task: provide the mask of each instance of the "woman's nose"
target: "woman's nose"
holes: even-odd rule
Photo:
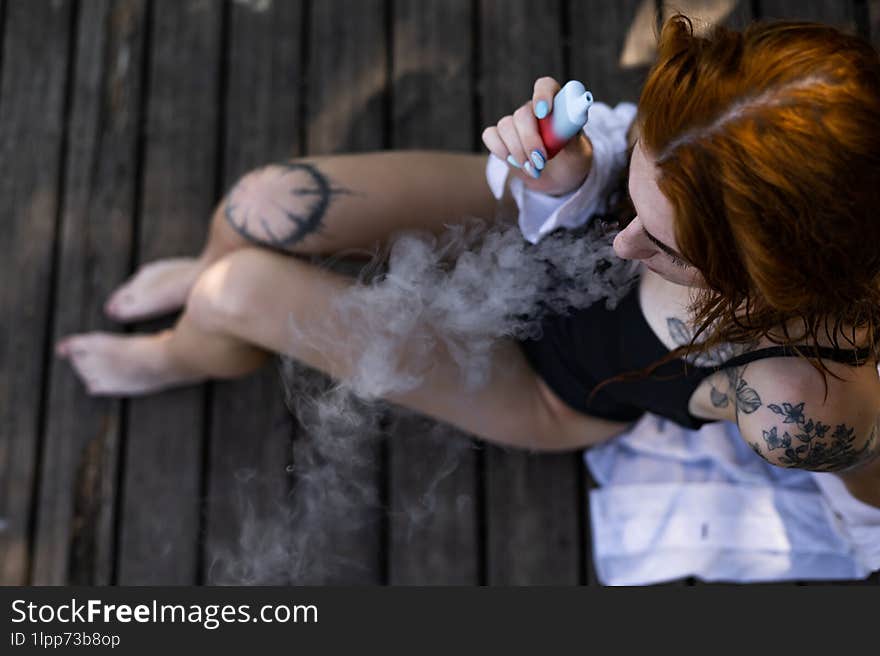
[[[633,222],[626,228],[618,233],[615,237],[612,245],[616,255],[624,259],[646,259],[654,254],[654,249],[646,246],[638,237],[637,231],[633,229]]]

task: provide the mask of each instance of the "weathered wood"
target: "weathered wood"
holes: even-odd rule
[[[288,584],[283,544],[274,543],[286,538],[289,479],[285,469],[289,462],[292,418],[285,405],[283,388],[275,362],[245,379],[214,382],[208,468],[208,490],[203,581],[210,583],[235,583]],[[303,29],[302,2],[277,2],[264,7],[235,3],[231,8],[228,56],[223,167],[224,188],[228,190],[243,173],[269,162],[284,160],[301,151],[298,139],[301,121],[298,111],[302,96],[303,64],[300,57]]]
[[[579,498],[582,494],[580,470],[584,465],[576,454],[532,455],[490,447],[487,476],[488,497],[487,502],[489,582],[494,585],[576,585],[580,583],[583,557],[581,504]]]
[[[41,480],[38,461],[43,420],[43,398],[53,363],[47,333],[56,301],[53,282],[54,243],[60,198],[60,179],[65,127],[65,104],[71,17],[70,4],[45,1],[31,2],[10,2],[5,8],[0,96],[0,214],[5,225],[0,233],[0,313],[5,318],[0,324],[0,522],[0,585],[27,584],[32,544],[30,532],[35,486]]]
[[[65,180],[65,194],[60,236],[58,288],[52,344],[63,335],[94,329],[117,330],[116,326],[103,315],[102,305],[117,283],[126,276],[132,243],[136,169],[136,144],[140,123],[141,66],[143,54],[145,4],[143,0],[101,1],[82,3],[78,22]],[[41,480],[32,583],[41,585],[84,584],[100,585],[111,583],[114,552],[114,522],[121,404],[116,400],[91,399],[67,363],[54,367],[46,413],[47,424],[42,469],[52,473]]]
[[[579,584],[582,561],[581,534],[583,518],[579,516],[578,468],[583,466],[577,454],[537,454],[485,445],[485,463],[487,584]],[[525,1],[483,0],[480,4],[480,126],[493,124],[532,97],[534,80],[548,74],[564,84],[563,42],[560,33],[561,18],[558,5],[538,4]]]
[[[448,425],[400,412],[393,420],[387,433],[389,492],[388,546],[389,584],[478,584],[480,571],[477,473],[477,455],[472,438]],[[406,0],[395,3],[392,73],[392,147],[398,149],[427,148],[467,152],[473,147],[472,64],[472,4],[465,0]]]
[[[601,102],[635,101],[647,64],[623,66],[620,58],[642,3],[637,1],[560,3],[561,16],[521,1],[352,3],[229,3],[229,43],[221,43],[223,3],[129,0],[0,2],[3,32],[0,80],[0,196],[7,228],[0,236],[0,307],[9,321],[0,322],[0,517],[9,524],[0,533],[0,583],[58,584],[250,582],[268,536],[284,536],[274,512],[293,482],[283,469],[289,456],[290,422],[274,365],[248,379],[174,391],[128,402],[89,398],[69,365],[53,358],[50,347],[61,335],[93,329],[119,330],[102,315],[103,300],[131,271],[132,248],[137,262],[199,251],[217,195],[249,168],[288,155],[420,147],[460,150],[479,148],[473,128],[486,126],[530,97],[532,84],[541,75],[583,80]],[[487,583],[594,583],[583,481],[591,484],[580,456],[536,456],[488,446],[430,419],[398,413],[390,421],[387,540],[383,542],[379,509],[367,503],[350,519],[367,524],[363,531],[340,530],[337,550],[326,556],[331,573],[310,583],[480,583],[484,563]],[[880,45],[880,2],[740,2],[724,23],[739,28],[753,3],[768,17],[782,16],[853,25]],[[470,89],[471,44],[480,46],[480,83]],[[360,483],[378,492],[383,487],[380,469],[363,473]],[[665,2],[699,17],[709,1]],[[272,562],[262,583],[284,583],[284,572]],[[133,327],[149,333],[170,323],[158,320]],[[309,44],[307,71],[300,59],[303,34]],[[478,12],[480,35],[471,35],[471,9]],[[204,554],[199,553],[199,526],[204,517]],[[352,562],[348,569],[331,565],[340,556]],[[380,459],[381,449],[373,443],[367,458]],[[204,514],[199,498],[203,488],[209,493]],[[210,441],[203,449],[205,410]],[[394,21],[392,34],[385,33],[386,17]]]
[[[679,10],[695,21],[695,29],[699,35],[713,25],[720,24],[731,29],[741,30],[753,20],[752,3],[748,0],[663,0],[662,7],[662,18],[666,18]]]
[[[571,1],[570,22],[572,27],[571,48],[571,77],[582,81],[592,93],[595,101],[614,106],[621,101],[636,102],[650,64],[656,56],[655,17],[652,5],[641,0],[623,0],[619,2],[609,3],[594,0],[589,2]]]
[[[340,0],[331,0],[313,5],[309,40],[310,44],[306,107],[306,155],[356,152],[385,149],[387,136],[383,130],[383,119],[387,111],[387,36],[384,23],[385,0],[365,0],[356,4]]]
[[[855,32],[856,27],[852,0],[758,0],[758,9],[761,18],[771,19],[779,18],[814,21],[834,25]]]
[[[871,41],[876,48],[880,51],[880,0],[869,0],[869,33]]]
[[[217,161],[218,87],[222,4],[214,2],[159,0],[151,6],[150,59],[138,263],[171,256],[191,256],[201,249],[213,210]],[[125,477],[118,560],[118,582],[124,584],[191,584],[197,582],[198,540],[201,513],[202,453],[205,400],[205,386],[190,386],[130,400],[125,451]],[[168,318],[137,324],[136,332],[152,332],[170,325]]]
[[[305,155],[383,150],[386,146],[388,34],[385,27],[386,3],[382,0],[367,0],[356,3],[333,0],[313,4],[309,33],[305,137],[306,143]],[[372,499],[382,497],[381,442],[377,439],[364,439],[351,446],[354,459],[376,465],[359,467],[345,474],[354,478],[351,485],[363,491],[363,503],[351,498],[354,508],[349,516],[336,527],[325,527],[329,534],[324,537],[334,552],[324,554],[325,565],[315,568],[315,573],[300,583],[351,584],[379,584],[384,578],[382,511]]]
[[[447,424],[404,412],[394,413],[390,428],[390,493],[389,584],[394,585],[475,585],[479,583],[480,569],[480,536],[479,495],[475,451],[472,437]]]

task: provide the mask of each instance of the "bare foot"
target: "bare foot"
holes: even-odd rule
[[[115,321],[126,322],[155,317],[183,307],[191,288],[202,268],[197,257],[182,257],[158,260],[141,266],[137,272],[111,295],[104,307],[105,313]]]
[[[184,371],[174,363],[168,352],[167,344],[171,334],[171,329],[148,335],[119,335],[103,332],[93,332],[69,336],[56,343],[55,355],[69,360],[78,376],[82,379],[90,394],[102,396],[130,396],[146,394],[166,388],[200,381],[205,378]]]

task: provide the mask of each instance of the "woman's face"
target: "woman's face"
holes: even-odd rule
[[[641,141],[636,141],[632,154],[629,178],[629,190],[636,212],[636,217],[616,235],[613,244],[614,251],[620,258],[640,260],[645,266],[670,282],[691,287],[705,287],[705,283],[698,269],[687,262],[680,254],[674,235],[674,210],[670,202],[662,193],[656,183],[656,167],[641,149]]]

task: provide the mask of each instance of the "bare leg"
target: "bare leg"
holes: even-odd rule
[[[500,208],[502,215],[512,215],[513,201],[507,193],[499,206],[485,183],[486,155],[437,151],[384,151],[380,152],[298,158],[284,164],[274,164],[250,172],[236,183],[214,212],[206,244],[198,257],[166,259],[148,263],[112,294],[105,307],[108,316],[122,322],[160,315],[180,308],[199,274],[224,254],[246,246],[261,246],[281,253],[322,254],[358,251],[364,256],[383,244],[390,234],[402,228],[422,228],[435,232],[470,215],[491,219]]]
[[[139,394],[210,378],[239,377],[263,365],[272,352],[284,353],[339,379],[351,375],[346,338],[351,336],[350,326],[339,325],[339,339],[328,341],[329,346],[318,350],[297,339],[287,326],[291,314],[302,328],[325,326],[332,310],[330,302],[349,287],[351,279],[318,266],[263,249],[245,248],[223,257],[202,273],[191,292],[184,311],[173,330],[150,335],[122,336],[94,333],[74,337],[64,346],[76,369],[95,393],[104,395]],[[601,441],[620,432],[627,424],[583,416],[579,423],[562,425],[546,403],[537,378],[514,341],[503,340],[493,354],[490,383],[475,393],[461,387],[457,367],[441,344],[429,355],[433,364],[422,385],[410,392],[387,396],[389,400],[450,423],[483,438],[501,444],[539,450],[575,449]],[[403,346],[398,360],[405,363],[409,357]]]

